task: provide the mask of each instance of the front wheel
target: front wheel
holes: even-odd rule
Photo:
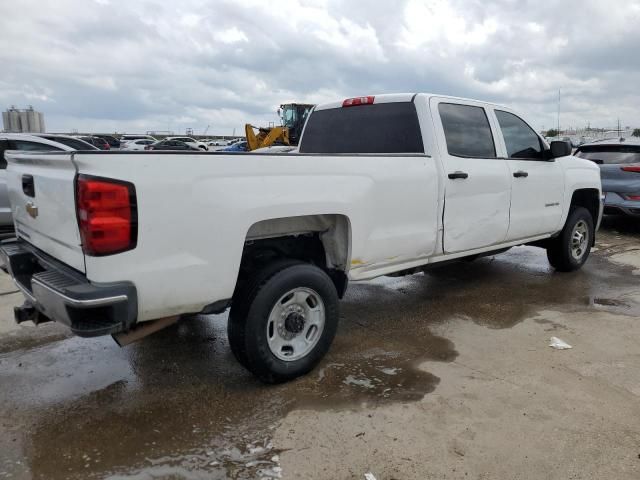
[[[564,272],[574,271],[582,267],[589,255],[594,241],[595,230],[592,216],[588,210],[582,207],[577,207],[570,212],[564,227],[562,231],[558,237],[552,240],[547,249],[547,256],[550,263],[556,270]]]
[[[233,300],[228,329],[230,346],[238,360],[259,379],[267,383],[280,383],[308,373],[315,367],[327,352],[336,333],[339,315],[337,291],[332,281],[324,271],[314,265],[289,261],[281,261],[266,268],[257,274],[253,284],[240,290]]]

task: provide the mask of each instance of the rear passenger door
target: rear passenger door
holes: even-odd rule
[[[498,109],[493,109],[501,133],[499,147],[502,156],[506,157],[510,172],[512,185],[511,192],[510,224],[507,236],[508,241],[523,239],[554,232],[559,228],[562,214],[562,202],[564,191],[564,174],[559,164],[553,159],[549,160],[545,158],[544,145],[537,133],[523,120],[513,113]]]
[[[454,253],[481,248],[505,242],[509,223],[509,209],[511,180],[506,160],[498,157],[494,139],[496,133],[491,125],[486,108],[484,104],[433,97],[431,101],[431,110],[436,128],[436,138],[443,165],[445,186],[444,191],[445,200],[443,224],[443,244],[445,253]]]

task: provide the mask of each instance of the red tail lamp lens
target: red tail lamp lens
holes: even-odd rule
[[[137,240],[137,210],[135,188],[131,183],[101,178],[97,178],[80,175],[77,181],[77,210],[79,227],[84,254],[95,256],[100,256],[123,252],[135,248]]]

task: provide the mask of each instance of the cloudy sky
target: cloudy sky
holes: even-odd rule
[[[264,124],[277,119],[275,112],[280,103],[293,101],[315,103],[372,93],[424,91],[490,100],[516,107],[538,128],[555,126],[558,89],[562,89],[562,126],[612,126],[619,116],[623,125],[640,126],[640,0],[536,0],[402,0],[390,1],[330,0],[183,0],[176,2],[157,0],[0,0],[0,107],[32,105],[45,113],[48,131],[98,131],[139,132],[169,129],[181,134],[189,126],[199,135],[208,125],[210,134],[239,134],[244,123]]]

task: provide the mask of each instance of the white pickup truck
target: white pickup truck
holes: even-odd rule
[[[306,123],[297,153],[275,155],[207,152],[25,152],[8,154],[8,187],[18,238],[0,245],[6,266],[27,299],[16,311],[16,321],[60,321],[81,337],[111,334],[124,344],[190,313],[223,313],[229,306],[228,335],[233,354],[248,369],[265,382],[284,382],[311,370],[327,352],[335,334],[339,316],[338,299],[343,296],[349,280],[364,280],[383,275],[412,273],[444,261],[493,254],[524,243],[545,248],[551,265],[560,271],[578,270],[588,257],[602,213],[600,171],[593,162],[572,157],[569,144],[555,141],[549,146],[523,119],[506,107],[476,101],[425,94],[395,94],[354,98],[317,106]]]

